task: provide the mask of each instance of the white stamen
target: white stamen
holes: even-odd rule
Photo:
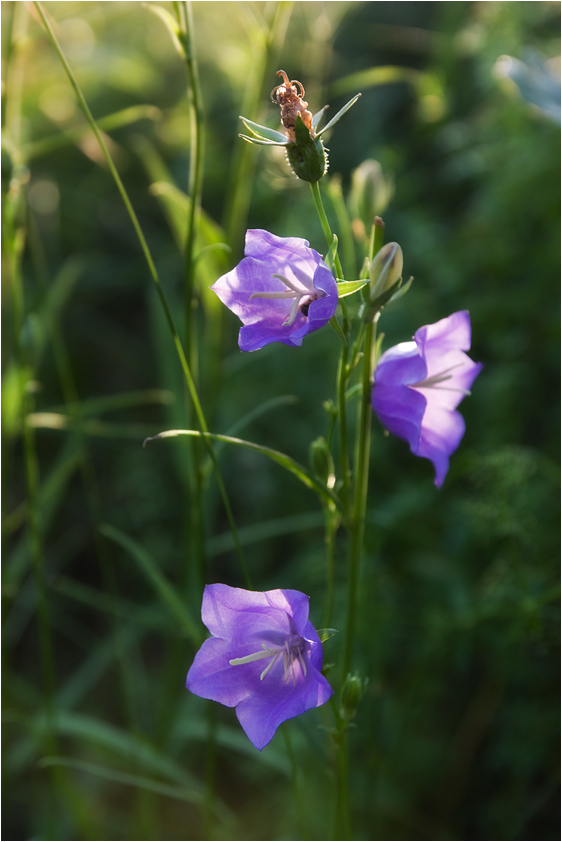
[[[285,298],[294,298],[297,294],[288,290],[283,292],[262,292],[254,293],[250,295],[250,299],[257,298],[282,299]]]
[[[314,301],[319,295],[313,285],[311,280],[306,274],[295,267],[292,271],[305,288],[304,291],[296,285],[294,281],[281,274],[274,273],[271,277],[279,280],[290,289],[277,292],[266,291],[262,292],[255,292],[250,295],[250,300],[255,298],[274,299],[294,299],[287,319],[283,322],[283,326],[290,326],[295,322],[303,299],[309,298]]]
[[[300,650],[298,652],[298,656],[303,672],[304,676],[306,676],[307,672],[306,664],[305,663],[302,657]]]
[[[283,663],[283,680],[286,685],[291,681],[296,687],[297,675],[294,664],[298,661],[301,667],[303,677],[307,675],[306,661],[303,657],[303,648],[304,642],[299,635],[292,635],[280,646],[273,646],[262,643],[262,650],[240,658],[229,659],[229,664],[233,666],[242,665],[268,658],[272,659],[260,675],[260,680],[264,679],[273,668],[281,655]]]
[[[261,674],[260,676],[260,680],[262,680],[273,667],[277,661],[280,653],[278,650],[276,654],[273,658],[270,663],[264,670]]]
[[[283,325],[292,325],[296,319],[299,308],[300,302],[303,296],[294,299],[289,316],[283,323]]]
[[[274,273],[271,277],[278,279],[300,296],[303,294],[302,290],[300,289],[291,281],[284,275]],[[308,285],[305,284],[305,285],[308,290]]]
[[[264,651],[255,653],[239,658],[233,659],[229,661],[229,665],[239,665],[274,656],[279,654],[279,650],[268,648],[265,643],[262,646]]]
[[[414,384],[409,384],[410,388],[434,388],[442,390],[460,392],[466,395],[470,395],[470,391],[457,387],[438,386],[437,384],[450,380],[453,376],[448,373],[455,369],[463,366],[463,363],[459,363],[439,373],[425,379]]]

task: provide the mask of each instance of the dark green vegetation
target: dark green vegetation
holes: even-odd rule
[[[396,195],[384,215],[387,239],[400,242],[413,289],[380,319],[386,346],[409,339],[417,328],[464,308],[472,314],[474,359],[486,365],[462,408],[468,429],[442,490],[435,490],[430,462],[414,458],[403,441],[387,438],[375,420],[356,667],[370,680],[349,737],[354,839],[558,839],[558,726],[559,168],[560,127],[522,98],[513,84],[492,72],[499,56],[560,55],[558,2],[451,3],[206,3],[194,3],[194,32],[206,126],[202,229],[196,250],[220,242],[196,263],[198,385],[209,428],[273,447],[307,465],[309,444],[328,428],[322,402],[333,398],[339,340],[328,327],[306,338],[301,350],[277,345],[243,356],[235,345],[239,323],[206,288],[239,259],[246,227],[306,238],[321,252],[325,244],[307,185],[292,178],[282,150],[259,149],[238,141],[239,113],[278,129],[279,114],[268,102],[280,66],[303,83],[312,113],[329,101],[332,116],[359,89],[364,95],[332,132],[329,176],[320,183],[333,226],[339,230],[330,197],[349,190],[351,170],[371,157],[395,177]],[[314,711],[288,724],[300,785],[296,796],[283,732],[260,754],[248,743],[231,710],[202,702],[183,687],[197,645],[202,581],[245,585],[216,483],[201,449],[202,476],[194,479],[187,438],[141,444],[145,436],[194,425],[179,362],[132,225],[60,64],[32,5],[3,2],[3,181],[4,839],[326,839],[330,834],[334,771],[328,738],[329,710]],[[179,332],[184,335],[183,256],[190,146],[186,69],[162,21],[139,3],[45,3],[45,7],[94,115],[99,122],[150,246]],[[312,623],[323,626],[325,566],[321,507],[315,495],[276,465],[255,452],[219,445],[216,449],[255,588],[292,587],[310,594]],[[345,544],[341,537],[334,627],[343,628]],[[386,86],[371,68],[388,65],[420,70]],[[336,635],[325,644],[325,661],[338,663],[342,643]],[[358,277],[353,255],[341,242],[346,278]]]

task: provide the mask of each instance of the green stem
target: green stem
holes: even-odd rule
[[[180,37],[187,67],[190,99],[190,164],[188,186],[189,201],[187,219],[187,228],[184,255],[184,280],[186,344],[188,363],[196,381],[198,380],[198,358],[197,325],[194,317],[195,269],[194,251],[198,236],[202,201],[204,148],[204,119],[202,97],[194,44],[194,30],[191,3],[173,2],[174,9],[180,30]],[[190,445],[190,457],[188,465],[190,544],[193,557],[199,560],[198,571],[201,591],[206,581],[207,575],[203,528],[201,443],[195,439]],[[192,410],[189,414],[190,423],[194,421]],[[184,585],[184,592],[188,586],[187,578]]]
[[[336,732],[335,736],[336,750],[336,768],[337,788],[334,817],[333,840],[351,840],[351,828],[349,794],[349,785],[347,747],[346,724],[341,716],[333,695],[330,702],[336,721]]]
[[[362,389],[355,469],[355,481],[351,525],[351,541],[349,571],[346,633],[344,649],[343,681],[350,671],[355,633],[355,624],[357,609],[357,595],[360,563],[362,551],[368,484],[371,420],[372,348],[375,337],[375,324],[370,322],[366,329],[363,363]]]
[[[295,801],[296,803],[298,816],[300,839],[305,840],[309,839],[305,817],[305,811],[302,796],[302,790],[299,785],[298,776],[298,767],[292,746],[289,728],[289,724],[285,722],[281,725],[285,744],[285,745],[291,768],[291,775]]]
[[[338,367],[337,380],[337,391],[338,409],[340,422],[339,427],[340,459],[340,465],[342,486],[340,490],[340,497],[346,513],[349,513],[350,479],[349,460],[347,438],[347,413],[346,394],[348,382],[348,346],[343,346]]]
[[[332,619],[335,589],[335,538],[338,527],[338,519],[335,510],[327,506],[325,507],[326,529],[325,535],[327,568],[326,573],[327,588],[326,591],[326,603],[324,619],[324,628],[330,628],[332,623]]]
[[[192,331],[192,312],[194,289],[194,251],[198,230],[198,222],[200,217],[203,181],[204,121],[202,98],[198,69],[194,48],[192,11],[190,2],[179,3],[173,2],[181,32],[181,38],[188,70],[190,93],[190,165],[188,191],[190,198],[184,259],[184,268],[186,307],[186,321],[188,333],[188,347],[193,346]]]
[[[332,246],[333,236],[327,216],[323,204],[320,191],[319,182],[310,182],[310,185],[314,201],[316,208],[326,239],[329,248]],[[334,262],[338,278],[343,279],[344,276],[342,267],[336,251]]]
[[[351,540],[349,569],[346,634],[344,648],[343,673],[343,682],[351,669],[354,642],[359,574],[363,543],[368,487],[371,421],[372,416],[371,403],[371,395],[373,372],[373,348],[376,342],[376,328],[377,316],[374,321],[369,322],[365,328],[365,340],[363,354],[362,389],[355,466],[355,479],[353,508],[351,520]],[[372,260],[382,246],[384,235],[384,224],[378,216],[373,224],[368,256]]]
[[[349,471],[349,462],[347,441],[346,394],[348,379],[348,348],[346,344],[342,349],[337,378],[337,390],[340,425],[340,457],[342,486],[340,494],[346,513],[348,509],[350,476]],[[312,182],[310,186],[317,212],[329,247],[331,247],[333,240],[333,236],[321,197],[319,182]],[[336,251],[334,262],[338,277],[343,278],[343,272],[339,258]],[[343,300],[341,302],[344,318],[344,335],[349,336],[349,326]]]
[[[209,432],[207,426],[190,368],[172,318],[171,313],[161,286],[158,274],[145,238],[129,198],[104,141],[82,92],[39,2],[35,0],[34,4],[63,66],[95,136],[124,203],[136,233],[159,297],[180,361],[201,430],[203,433]],[[215,475],[231,529],[246,583],[251,587],[249,576],[230,504],[214,452],[209,441],[205,437],[205,442],[212,462]]]
[[[352,278],[357,278],[357,273],[354,238],[352,233],[351,222],[343,195],[341,180],[341,176],[335,174],[327,183],[329,193],[337,220],[343,256],[347,274],[345,277]]]
[[[5,58],[7,63],[5,78],[5,93],[3,97],[2,119],[6,134],[15,148],[19,150],[21,138],[21,112],[24,72],[24,56],[22,50],[24,46],[28,22],[28,9],[25,3],[15,3],[13,7],[13,21],[10,42],[8,47],[9,53]]]

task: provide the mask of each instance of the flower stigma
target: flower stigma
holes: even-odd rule
[[[236,666],[246,664],[251,662],[268,658],[272,659],[260,676],[260,680],[263,680],[276,664],[280,656],[282,656],[283,666],[283,680],[287,684],[292,680],[293,685],[296,686],[295,664],[297,660],[301,665],[303,676],[307,676],[307,667],[302,655],[305,645],[301,635],[293,634],[280,646],[270,645],[262,643],[262,650],[243,657],[229,660],[229,665]]]
[[[270,276],[279,280],[289,288],[285,291],[273,292],[255,292],[250,295],[250,299],[256,298],[279,299],[294,299],[288,317],[282,324],[291,326],[294,322],[300,309],[304,316],[308,316],[308,309],[312,301],[324,296],[325,292],[319,297],[318,292],[306,274],[295,268],[293,271],[300,276],[298,280],[306,289],[304,291],[284,275],[275,273]]]

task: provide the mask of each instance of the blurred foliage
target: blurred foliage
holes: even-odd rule
[[[374,425],[370,502],[362,578],[358,669],[369,681],[351,732],[352,805],[357,839],[558,839],[558,720],[559,410],[559,126],[497,68],[502,56],[524,61],[533,53],[552,74],[560,67],[559,2],[204,3],[193,6],[206,121],[204,219],[199,247],[227,244],[205,252],[198,268],[199,385],[210,428],[276,448],[307,465],[309,444],[328,429],[322,402],[333,397],[339,341],[329,329],[309,336],[300,350],[275,345],[243,357],[236,346],[238,320],[206,293],[209,284],[239,259],[246,226],[306,238],[320,251],[324,243],[309,191],[291,176],[282,151],[247,147],[237,138],[239,113],[277,128],[279,117],[268,98],[279,66],[304,83],[312,112],[329,102],[332,115],[359,89],[364,95],[329,138],[331,219],[338,230],[338,195],[348,195],[353,171],[366,159],[378,160],[396,194],[384,214],[388,239],[400,242],[413,287],[380,321],[387,347],[458,309],[471,310],[474,358],[486,365],[463,409],[468,429],[442,491],[433,488],[431,466]],[[196,647],[201,589],[189,539],[188,446],[179,438],[140,447],[144,436],[187,425],[187,404],[177,360],[129,219],[32,4],[4,2],[2,6],[4,139],[2,151],[3,222],[4,746],[4,839],[327,839],[334,772],[325,736],[329,713],[316,710],[290,722],[308,836],[302,834],[282,733],[259,755],[245,738],[231,710],[207,704],[182,689]],[[181,332],[182,243],[190,152],[186,70],[162,21],[142,3],[47,2],[44,7],[108,142],[152,250]],[[311,594],[311,621],[321,626],[324,592],[323,518],[315,496],[258,453],[223,447],[219,457],[256,587],[293,587]],[[210,478],[204,488],[207,580],[243,585],[216,485]],[[55,671],[42,677],[45,635],[34,565],[43,564]],[[341,540],[334,625],[342,629],[345,570]],[[337,662],[341,643],[336,635],[325,643],[325,661]],[[348,243],[343,265],[353,277],[360,254]],[[44,703],[50,679],[54,705]]]

